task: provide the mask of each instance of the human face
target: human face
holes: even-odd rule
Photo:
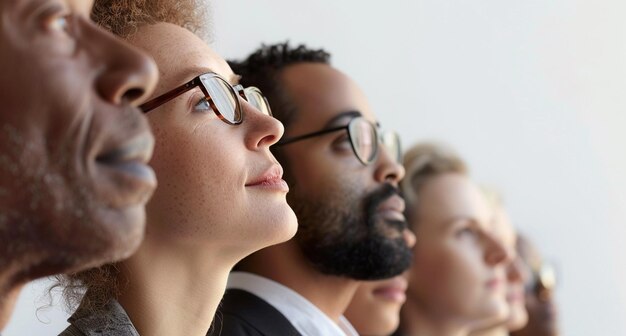
[[[293,236],[297,227],[296,217],[284,198],[289,188],[282,179],[282,168],[268,150],[283,134],[282,124],[270,116],[263,114],[241,98],[243,121],[240,125],[230,125],[224,122],[210,109],[200,88],[196,87],[151,111],[147,115],[156,137],[155,155],[151,162],[161,182],[148,206],[148,224],[146,240],[164,242],[170,246],[187,246],[195,249],[198,245],[219,250],[219,257],[230,256],[237,260],[257,249],[286,240]],[[129,41],[154,56],[162,75],[154,96],[162,94],[203,73],[213,72],[235,85],[238,80],[225,61],[196,36],[187,30],[172,24],[161,23],[142,27]]]
[[[524,285],[528,275],[520,257],[516,254],[516,245],[517,235],[512,225],[509,217],[504,208],[500,206],[496,206],[494,219],[493,230],[494,236],[500,241],[507,251],[511,258],[506,266],[506,299],[509,306],[510,313],[507,322],[507,330],[517,330],[523,327],[527,323],[528,317],[525,306],[524,293]]]
[[[412,300],[430,318],[451,322],[461,327],[469,327],[504,321],[509,313],[505,298],[506,284],[505,264],[509,259],[505,248],[492,232],[492,210],[479,188],[464,175],[451,173],[436,176],[427,181],[419,191],[419,205],[413,204],[414,208],[410,225],[420,238],[415,245],[413,263],[409,276],[408,300]]]
[[[151,59],[95,26],[89,19],[92,2],[79,0],[21,0],[0,2],[0,62],[3,74],[0,79],[0,98],[2,102],[0,144],[0,254],[22,263],[20,280],[86,268],[126,257],[137,248],[143,236],[145,216],[144,206],[156,186],[155,173],[146,165],[152,153],[153,139],[147,122],[135,106],[152,92],[157,80],[156,67]],[[0,260],[0,268],[4,268],[6,260]]]
[[[378,336],[389,335],[398,328],[399,322],[399,315],[400,309],[406,298],[405,292],[407,287],[407,280],[402,276],[398,276],[385,280],[361,282],[350,304],[344,314],[360,335],[367,336]]]
[[[292,190],[287,197],[299,219],[300,226],[296,237],[296,242],[305,256],[320,273],[347,277],[359,280],[369,280],[386,278],[399,274],[408,267],[410,260],[410,247],[415,238],[406,228],[406,223],[403,215],[404,203],[396,190],[398,182],[404,175],[403,167],[381,146],[379,155],[375,161],[365,167],[354,154],[347,132],[334,132],[325,135],[291,143],[280,148],[281,161],[287,168],[286,176]],[[280,79],[290,99],[297,108],[297,116],[290,126],[286,137],[292,137],[336,126],[347,125],[353,118],[361,116],[375,124],[375,119],[362,93],[353,81],[328,65],[321,64],[299,63],[288,67],[281,72]]]
[[[511,335],[520,336],[552,336],[559,335],[558,320],[558,312],[554,297],[553,288],[550,286],[542,286],[536,283],[537,279],[533,279],[541,268],[543,263],[541,256],[535,247],[527,239],[518,238],[518,252],[531,275],[526,279],[527,285],[525,296],[526,306],[528,314],[528,324],[522,329],[511,333]],[[527,286],[534,282],[536,286]]]

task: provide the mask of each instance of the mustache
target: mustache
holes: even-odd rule
[[[404,198],[398,188],[389,183],[386,183],[374,191],[369,194],[364,200],[364,206],[366,215],[367,213],[367,218],[374,218],[377,210],[382,202],[383,203],[391,197],[394,196],[398,196],[404,199]],[[391,220],[387,220],[386,223],[390,226],[402,231],[408,227],[406,221]],[[376,225],[376,221],[367,221],[370,228],[372,228]]]

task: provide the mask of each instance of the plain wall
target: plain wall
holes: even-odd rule
[[[535,241],[546,256],[557,263],[560,277],[557,294],[565,336],[626,335],[626,216],[626,63],[626,3],[622,0],[485,1],[415,0],[362,1],[350,0],[285,1],[238,0],[213,2],[213,47],[225,57],[241,58],[264,42],[271,43],[289,40],[327,49],[333,54],[332,63],[360,83],[384,128],[397,129],[407,146],[421,140],[440,140],[453,146],[468,160],[474,176],[480,181],[497,188],[502,192],[515,224]],[[41,311],[38,318],[52,323],[45,324],[36,320],[36,308],[47,301],[35,302],[48,283],[40,282],[24,289],[14,318],[3,335],[53,335],[64,328],[66,315],[59,307]]]

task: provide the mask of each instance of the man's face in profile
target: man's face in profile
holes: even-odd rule
[[[143,235],[145,215],[143,207],[157,184],[154,175],[148,164],[154,141],[146,121],[135,106],[152,91],[156,83],[156,67],[150,59],[94,25],[89,19],[92,2],[80,0],[7,0],[0,2],[0,105],[0,247],[0,267],[9,262],[26,269],[20,277],[27,279],[94,266],[128,256],[139,244]]]
[[[362,164],[355,155],[347,131],[343,130],[295,142],[279,148],[286,170],[286,176],[291,188],[288,199],[299,220],[299,229],[295,239],[307,259],[322,273],[360,280],[382,279],[396,275],[408,268],[411,258],[410,248],[414,242],[413,235],[406,228],[406,221],[403,216],[404,202],[398,194],[396,186],[405,173],[403,167],[380,145],[377,160],[367,165]],[[353,118],[362,117],[372,122],[376,122],[362,93],[352,81],[340,72],[324,64],[303,63],[286,67],[281,74],[282,84],[297,110],[293,123],[287,127],[285,139],[335,127],[346,126]]]

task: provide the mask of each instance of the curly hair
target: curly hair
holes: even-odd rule
[[[400,187],[407,203],[407,217],[411,217],[418,200],[418,193],[427,181],[436,176],[448,173],[464,174],[468,174],[468,170],[464,161],[450,148],[445,145],[425,142],[413,146],[405,153],[403,162],[406,172],[404,179],[400,182]]]
[[[106,29],[119,36],[126,38],[135,33],[141,25],[163,22],[171,23],[187,29],[201,37],[205,38],[208,37],[209,24],[208,15],[208,2],[201,0],[187,0],[183,1],[163,0],[95,0],[91,16],[94,21]]]
[[[242,76],[240,83],[245,86],[254,86],[260,89],[266,97],[271,106],[274,117],[281,121],[286,129],[292,121],[297,109],[289,98],[284,89],[279,78],[282,70],[291,65],[302,63],[313,63],[330,64],[330,54],[326,51],[322,49],[311,49],[302,44],[292,49],[288,42],[269,45],[262,44],[260,48],[255,51],[242,61],[229,60],[228,62],[234,72]]]
[[[206,37],[199,34],[208,32],[207,19],[208,7],[204,0],[95,0],[92,13],[92,19],[98,24],[117,35],[126,38],[130,37],[142,25],[163,22],[175,24],[187,29],[201,37]],[[116,298],[128,283],[127,279],[123,279],[119,270],[119,264],[113,263],[75,273],[56,276],[56,281],[48,290],[48,294],[51,298],[53,291],[60,290],[62,294],[66,308],[72,312],[80,305],[82,311],[95,312],[105,307],[112,298]]]

